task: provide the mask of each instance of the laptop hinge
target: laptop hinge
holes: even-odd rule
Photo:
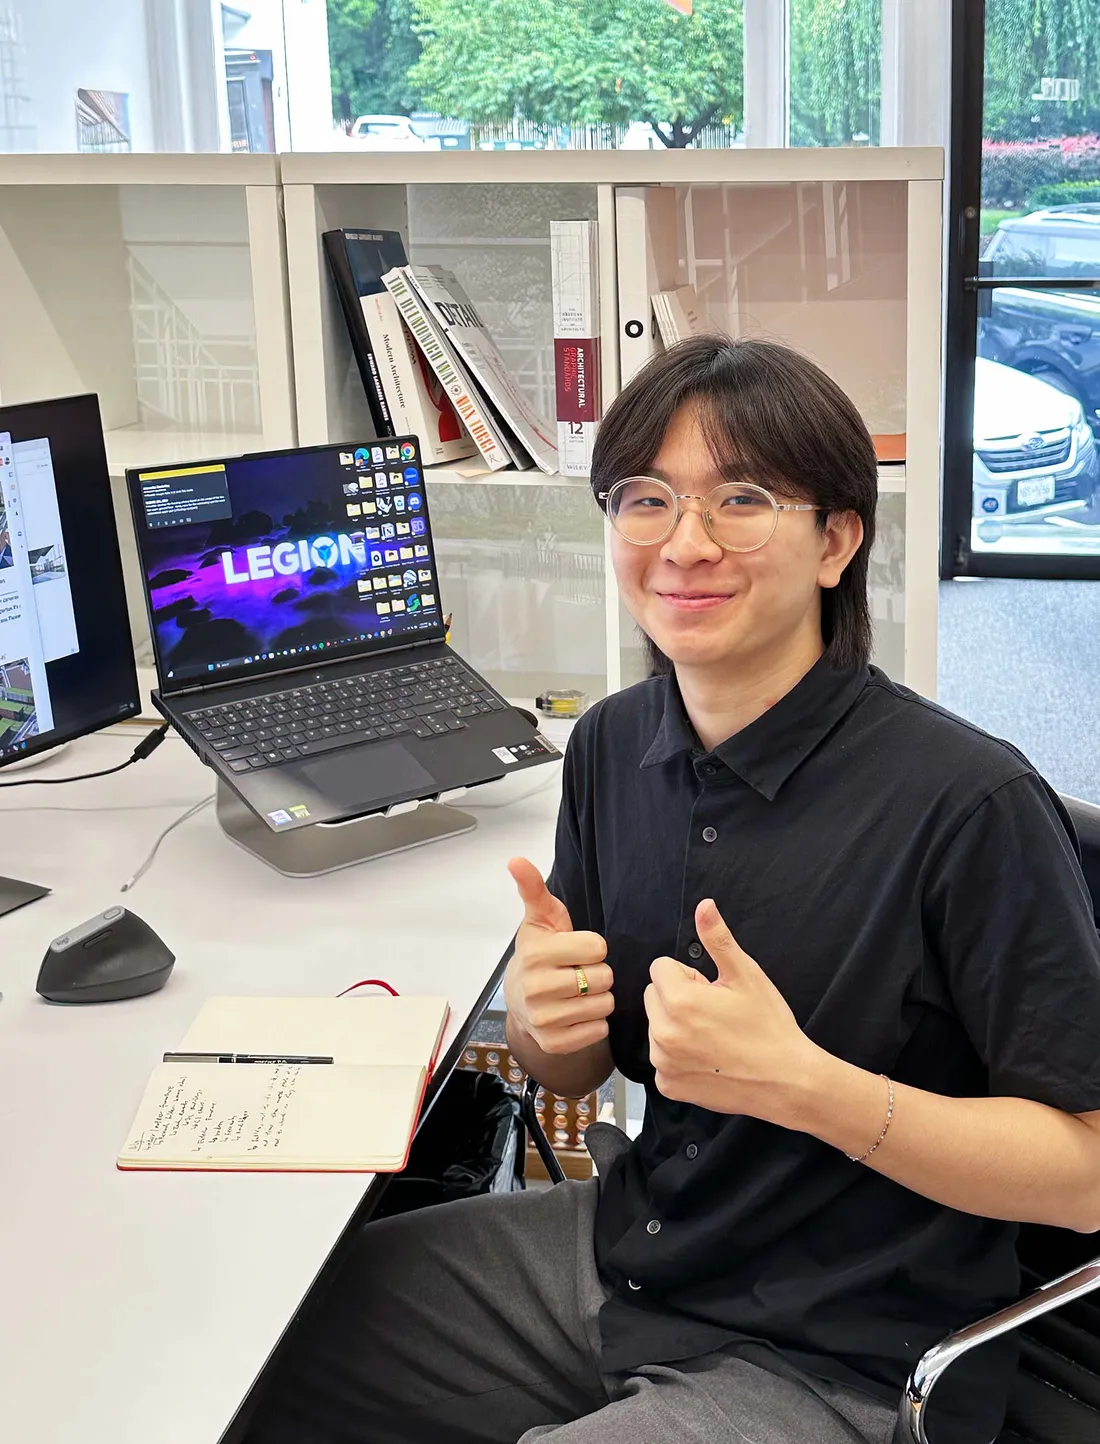
[[[208,692],[225,687],[238,686],[245,683],[290,676],[297,672],[310,670],[320,666],[328,665],[329,658],[322,664],[316,660],[304,663],[300,666],[264,674],[258,677],[239,677],[222,681],[205,681],[174,689],[168,694],[160,687],[161,695],[167,700],[194,694]],[[403,643],[373,655],[380,656],[391,655],[400,651],[442,645],[443,639],[435,638]],[[350,661],[354,658],[331,659],[335,665],[340,661]]]

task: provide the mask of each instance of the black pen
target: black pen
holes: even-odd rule
[[[334,1064],[334,1057],[328,1056],[257,1055],[251,1054],[229,1053],[219,1054],[213,1053],[166,1052],[163,1056],[163,1063],[184,1062],[202,1062],[277,1065]]]

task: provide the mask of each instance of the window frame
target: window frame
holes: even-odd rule
[[[945,308],[943,454],[940,580],[971,577],[1013,578],[1039,580],[1100,580],[1100,556],[1016,554],[1002,555],[972,550],[970,544],[973,507],[973,436],[978,325],[982,293],[990,296],[993,285],[1012,286],[1012,279],[985,276],[979,258],[980,242],[986,0],[953,0],[950,129],[948,179]],[[1048,287],[1031,280],[1028,288],[1043,290],[1100,289],[1100,283],[1053,277]]]

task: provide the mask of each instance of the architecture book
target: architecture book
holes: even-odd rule
[[[404,268],[405,275],[478,388],[506,429],[505,439],[515,438],[540,469],[549,474],[557,473],[558,461],[555,426],[539,414],[515,381],[511,371],[473,304],[453,274],[440,267],[414,266]]]
[[[465,429],[448,395],[403,321],[395,299],[387,289],[363,297],[361,303],[372,350],[397,436],[412,434],[419,438],[425,464],[444,463],[471,456],[478,449]]]
[[[404,244],[399,231],[343,228],[322,233],[322,243],[363,383],[376,433],[379,437],[399,435],[401,428],[395,426],[364,314],[364,301],[371,295],[385,290],[381,279],[385,272],[406,262]]]
[[[519,459],[509,447],[497,419],[492,414],[430,307],[423,303],[420,293],[410,282],[406,267],[398,267],[386,273],[383,279],[415,341],[429,363],[489,468],[499,470],[515,465],[527,466],[526,458]]]
[[[558,468],[563,475],[589,475],[596,432],[602,412],[597,236],[595,223],[588,220],[550,222]]]

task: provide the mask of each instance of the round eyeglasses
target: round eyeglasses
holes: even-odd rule
[[[700,501],[702,521],[711,539],[725,551],[752,552],[766,545],[777,528],[779,511],[816,511],[821,509],[811,504],[778,502],[770,492],[752,483],[724,483],[703,496],[675,493],[670,485],[656,478],[638,475],[619,481],[607,492],[597,494],[615,531],[631,544],[643,546],[661,544],[673,534],[684,509],[681,503],[690,500]]]

